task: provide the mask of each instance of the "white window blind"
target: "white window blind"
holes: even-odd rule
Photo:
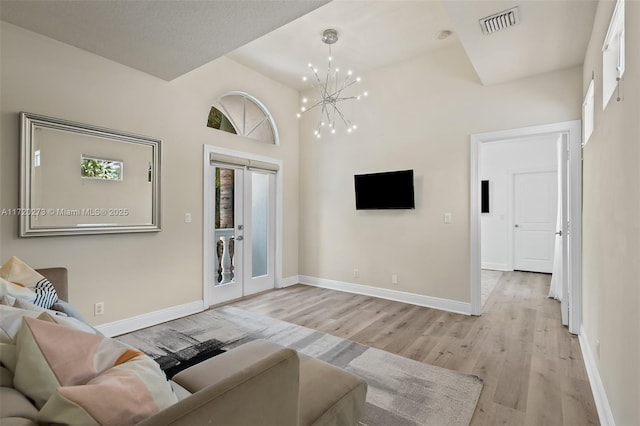
[[[278,164],[248,159],[231,155],[227,155],[216,153],[210,153],[210,162],[213,162],[227,164],[243,166],[250,168],[263,170],[274,171],[276,172],[280,169]]]
[[[605,39],[602,50],[603,54],[603,110],[606,108],[620,80],[624,74],[625,68],[625,0],[618,0],[615,7]]]

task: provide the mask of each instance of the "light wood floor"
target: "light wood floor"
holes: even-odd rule
[[[489,299],[481,317],[471,317],[387,300],[301,285],[275,290],[231,303],[240,308],[318,330],[419,361],[479,376],[484,379],[484,386],[471,425],[598,425],[598,418],[577,338],[560,325],[560,310],[558,302],[547,298],[550,275],[510,271],[503,275]]]

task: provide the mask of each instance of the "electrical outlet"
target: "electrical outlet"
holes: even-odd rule
[[[398,284],[398,276],[396,274],[392,274],[391,279],[391,283],[394,284]]]
[[[444,223],[447,224],[451,224],[452,222],[452,214],[450,213],[444,213],[443,218]]]
[[[355,268],[357,269],[353,269],[353,277],[355,278],[359,278],[360,274],[359,276],[359,269]]]
[[[105,310],[105,306],[104,302],[98,302],[94,304],[94,316],[96,316],[103,315]]]
[[[184,222],[187,223],[191,223],[192,221],[192,217],[191,213],[185,213],[184,216]]]

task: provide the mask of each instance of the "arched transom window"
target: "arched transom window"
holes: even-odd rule
[[[272,116],[263,104],[256,98],[246,93],[234,91],[223,95],[213,104],[210,110],[206,126],[216,129],[243,136],[266,143],[275,144],[279,144],[277,129]]]

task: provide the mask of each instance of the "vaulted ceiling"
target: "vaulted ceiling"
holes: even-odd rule
[[[331,48],[335,63],[348,65],[358,72],[365,72],[456,43],[461,43],[483,84],[496,84],[540,73],[576,66],[582,63],[590,35],[597,4],[596,0],[525,0],[521,1],[405,0],[316,0],[294,1],[290,0],[142,1],[115,0],[107,1],[68,1],[64,0],[26,1],[3,0],[0,7],[0,16],[3,20],[102,56],[167,80],[171,80],[221,56],[225,55],[294,88],[305,88],[300,79],[309,61],[325,67],[329,49],[320,41],[323,30],[329,28],[338,30],[340,41]],[[519,7],[520,24],[490,35],[483,35],[478,19],[515,6]],[[437,38],[441,30],[451,30],[453,35],[443,40]]]

